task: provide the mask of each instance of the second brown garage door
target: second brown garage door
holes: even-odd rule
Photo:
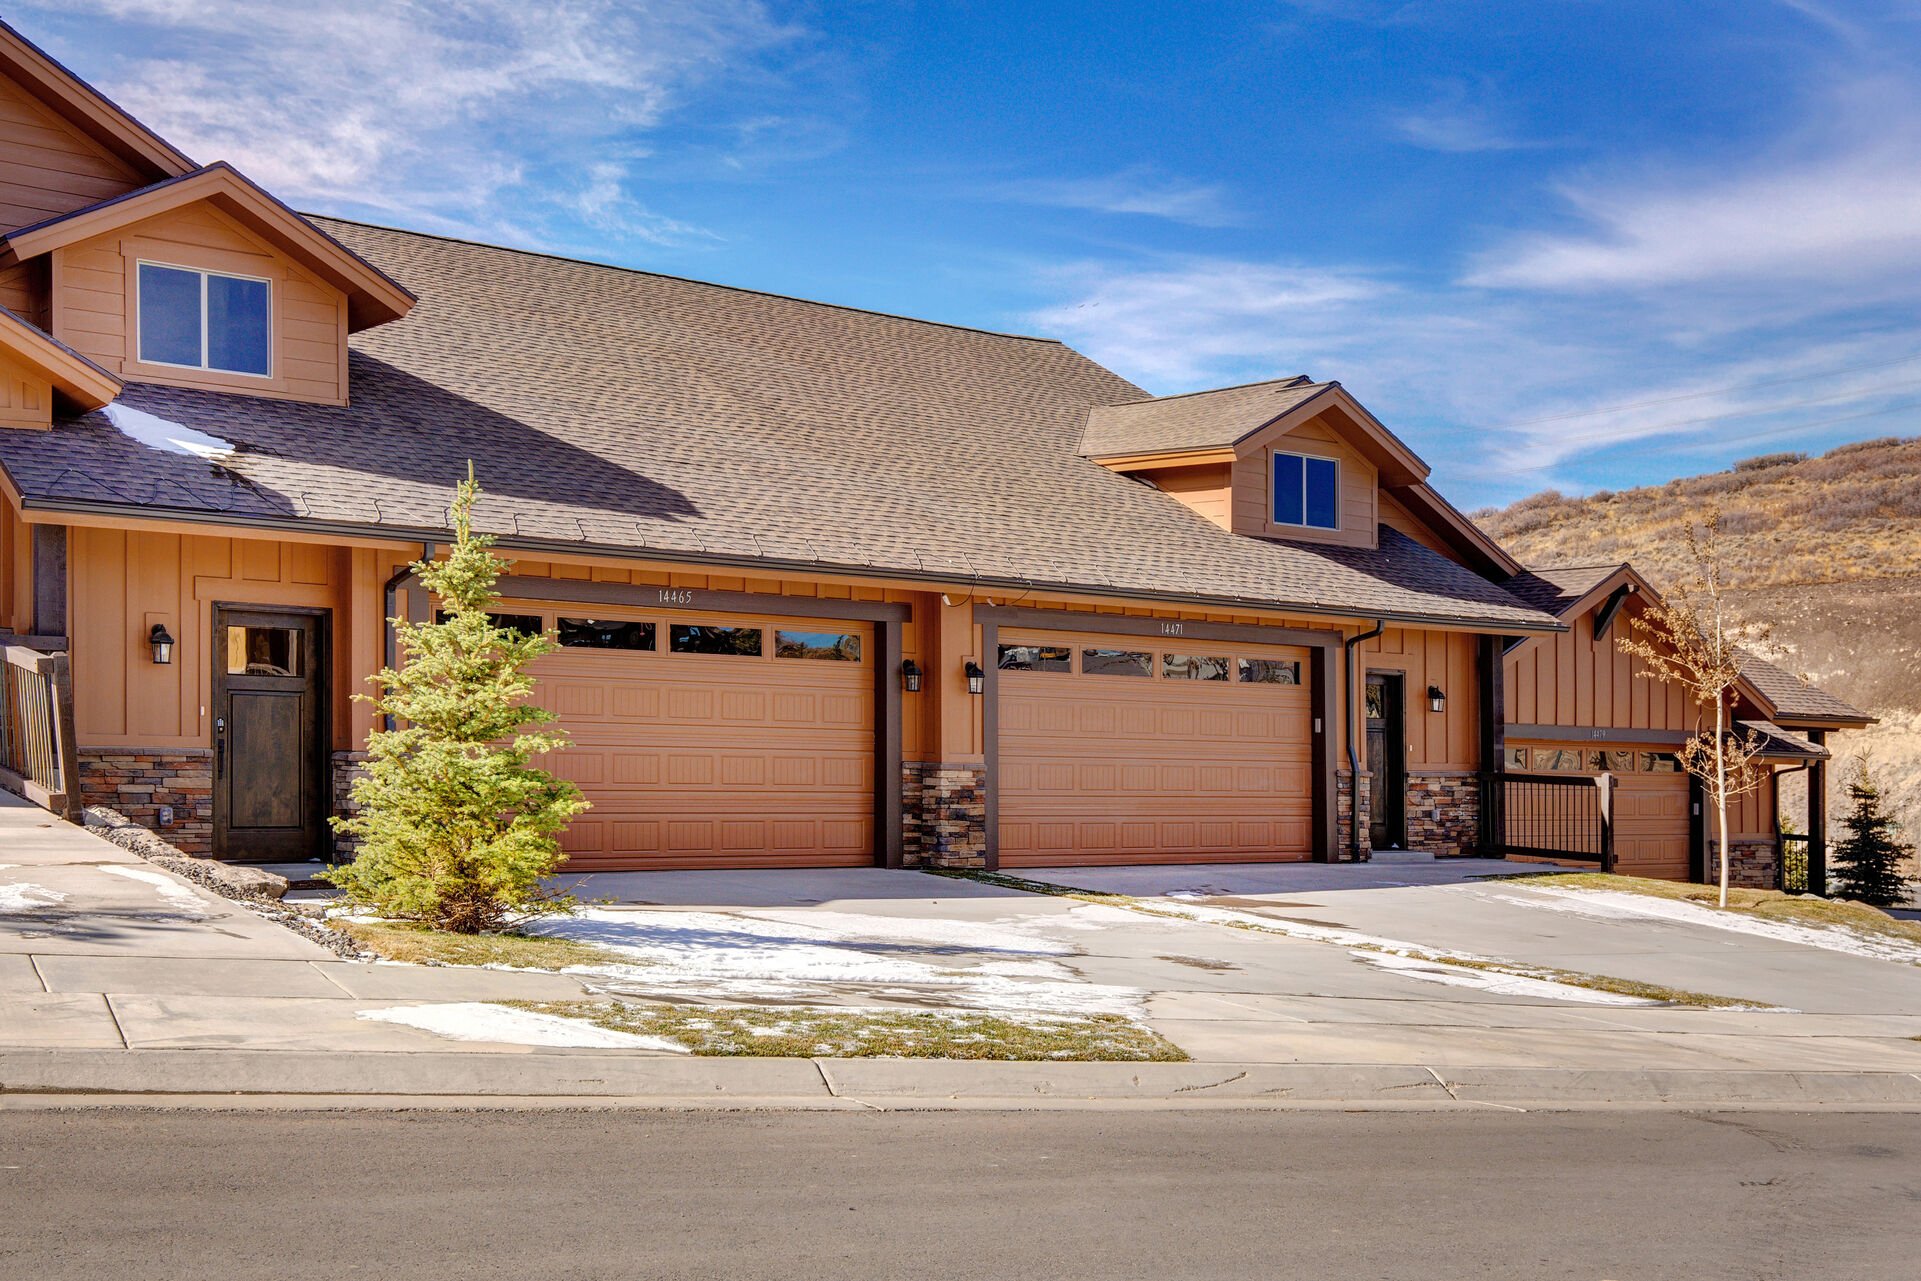
[[[580,785],[594,807],[574,820],[564,838],[570,870],[871,866],[875,861],[873,636],[868,623],[736,616],[701,617],[556,606],[520,620],[555,633],[563,648],[536,663],[537,700],[557,714],[574,743],[548,759],[548,768]]]
[[[1002,632],[998,649],[999,835],[1000,862],[1007,866],[1307,859],[1312,849],[1312,721],[1307,650],[1194,642],[1150,643],[1135,638],[1061,633]]]

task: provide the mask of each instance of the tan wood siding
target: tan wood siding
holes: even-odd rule
[[[1374,546],[1378,540],[1378,472],[1374,465],[1318,416],[1283,433],[1251,443],[1233,465],[1233,528],[1235,532],[1354,546]],[[1274,525],[1271,520],[1272,455],[1276,450],[1337,459],[1340,466],[1340,529],[1333,531]]]
[[[113,373],[143,381],[226,390],[269,397],[338,404],[346,402],[346,299],[343,293],[317,279],[209,204],[176,210],[52,252],[53,334]],[[272,375],[263,378],[140,363],[135,330],[137,262],[144,261],[267,278],[272,290]]]
[[[44,330],[49,329],[48,269],[44,259],[17,264],[0,272],[0,305]]]
[[[1404,676],[1409,770],[1470,770],[1479,769],[1479,703],[1476,664],[1477,637],[1468,634],[1390,627],[1381,637],[1363,647],[1357,666],[1364,671],[1401,672]],[[1432,685],[1444,693],[1444,711],[1431,712],[1427,692]]]
[[[1306,859],[1312,842],[1312,740],[1307,651],[1289,648],[1010,629],[999,634],[1001,645],[1064,644],[1074,652],[1074,672],[999,672],[999,856],[1004,866]],[[1267,658],[1299,662],[1303,684],[1290,686],[1161,679],[1162,655],[1167,650],[1214,656]],[[1085,648],[1151,651],[1153,677],[1086,674],[1079,670]]]
[[[25,634],[32,630],[32,573],[30,549],[30,531],[7,499],[0,497],[0,630]]]
[[[1145,469],[1138,474],[1206,519],[1223,528],[1232,527],[1232,471],[1227,463]]]
[[[112,198],[140,186],[140,180],[126,164],[42,106],[12,78],[0,76],[0,230],[9,231]]]
[[[349,586],[353,552],[318,544],[123,531],[96,527],[70,529],[72,647],[77,732],[82,746],[210,747],[212,604],[321,607],[333,611],[335,667],[332,694],[335,747],[349,747],[354,719],[347,700],[370,670],[370,647],[353,643],[353,606]],[[164,623],[177,642],[172,664],[152,664],[146,638],[154,622]]]
[[[52,389],[48,380],[12,359],[0,355],[0,427],[46,430],[51,427]]]

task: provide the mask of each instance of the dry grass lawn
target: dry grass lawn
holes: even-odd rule
[[[439,932],[420,924],[335,918],[328,923],[368,950],[388,960],[413,963],[470,966],[494,966],[557,971],[571,966],[637,963],[630,957],[590,944],[569,940],[517,934],[463,935]]]
[[[1181,1062],[1189,1057],[1170,1042],[1142,1026],[1119,1016],[1102,1014],[1028,1023],[981,1012],[819,1008],[654,1006],[614,1001],[509,1002],[515,1008],[587,1021],[611,1030],[670,1039],[700,1056],[963,1059],[967,1060]]]

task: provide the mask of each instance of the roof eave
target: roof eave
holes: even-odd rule
[[[1095,597],[1280,611],[1323,618],[1380,620],[1398,625],[1449,627],[1490,635],[1551,634],[1565,631],[1567,627],[1540,614],[1541,622],[1437,613],[1372,609],[1239,596],[1168,592],[1090,583],[977,575],[967,579],[976,588],[1026,593],[1041,589]],[[447,529],[407,525],[379,526],[287,516],[208,512],[200,509],[151,507],[135,504],[35,497],[20,494],[21,512],[101,515],[127,520],[172,521],[223,527],[301,531],[384,541],[446,541]],[[772,571],[821,572],[905,582],[936,583],[944,581],[939,573],[865,565],[709,551],[656,548],[645,549],[586,541],[498,535],[497,547],[532,553],[591,555],[631,561],[701,564]]]
[[[114,154],[137,168],[164,177],[191,172],[196,166],[192,160],[6,23],[0,20],[0,71],[28,85],[38,101]]]
[[[36,258],[63,247],[204,200],[251,227],[278,248],[348,294],[350,329],[356,331],[403,317],[417,301],[411,293],[223,161],[203,168],[0,236],[0,266]]]
[[[57,393],[84,412],[102,408],[118,396],[123,386],[120,379],[88,358],[54,339],[8,309],[0,306],[0,348],[40,373]]]

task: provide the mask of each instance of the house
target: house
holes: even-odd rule
[[[1628,731],[1658,750],[1682,722],[1634,719],[1653,693],[1548,707],[1533,692],[1597,591],[1525,570],[1428,485],[1428,466],[1339,383],[1298,378],[1157,398],[1054,340],[988,332],[296,213],[227,164],[193,162],[9,29],[0,30],[0,628],[19,644],[69,652],[83,790],[192,850],[236,858],[298,858],[326,851],[373,722],[353,693],[394,654],[388,618],[431,614],[407,566],[445,543],[452,488],[471,460],[488,494],[477,516],[511,558],[503,617],[560,642],[539,667],[539,696],[574,737],[556,763],[594,802],[565,838],[579,869],[1353,859],[1388,845],[1456,852],[1500,846],[1497,780],[1514,753]],[[1754,692],[1754,713],[1816,742],[1861,714],[1814,699],[1797,720],[1779,682]]]
[[[1718,861],[1700,782],[1680,769],[1673,752],[1699,729],[1699,710],[1678,686],[1645,678],[1642,664],[1622,651],[1619,642],[1659,593],[1628,564],[1529,569],[1507,583],[1514,595],[1566,624],[1567,631],[1513,640],[1503,662],[1502,767],[1509,773],[1611,774],[1615,782],[1613,819],[1618,871],[1670,879],[1708,880]],[[1729,808],[1731,867],[1735,880],[1757,888],[1773,885],[1778,869],[1781,786],[1794,775],[1804,774],[1810,831],[1816,839],[1809,852],[1818,867],[1824,852],[1827,734],[1873,724],[1875,718],[1755,655],[1748,654],[1732,711],[1734,732],[1761,744],[1769,782]]]

